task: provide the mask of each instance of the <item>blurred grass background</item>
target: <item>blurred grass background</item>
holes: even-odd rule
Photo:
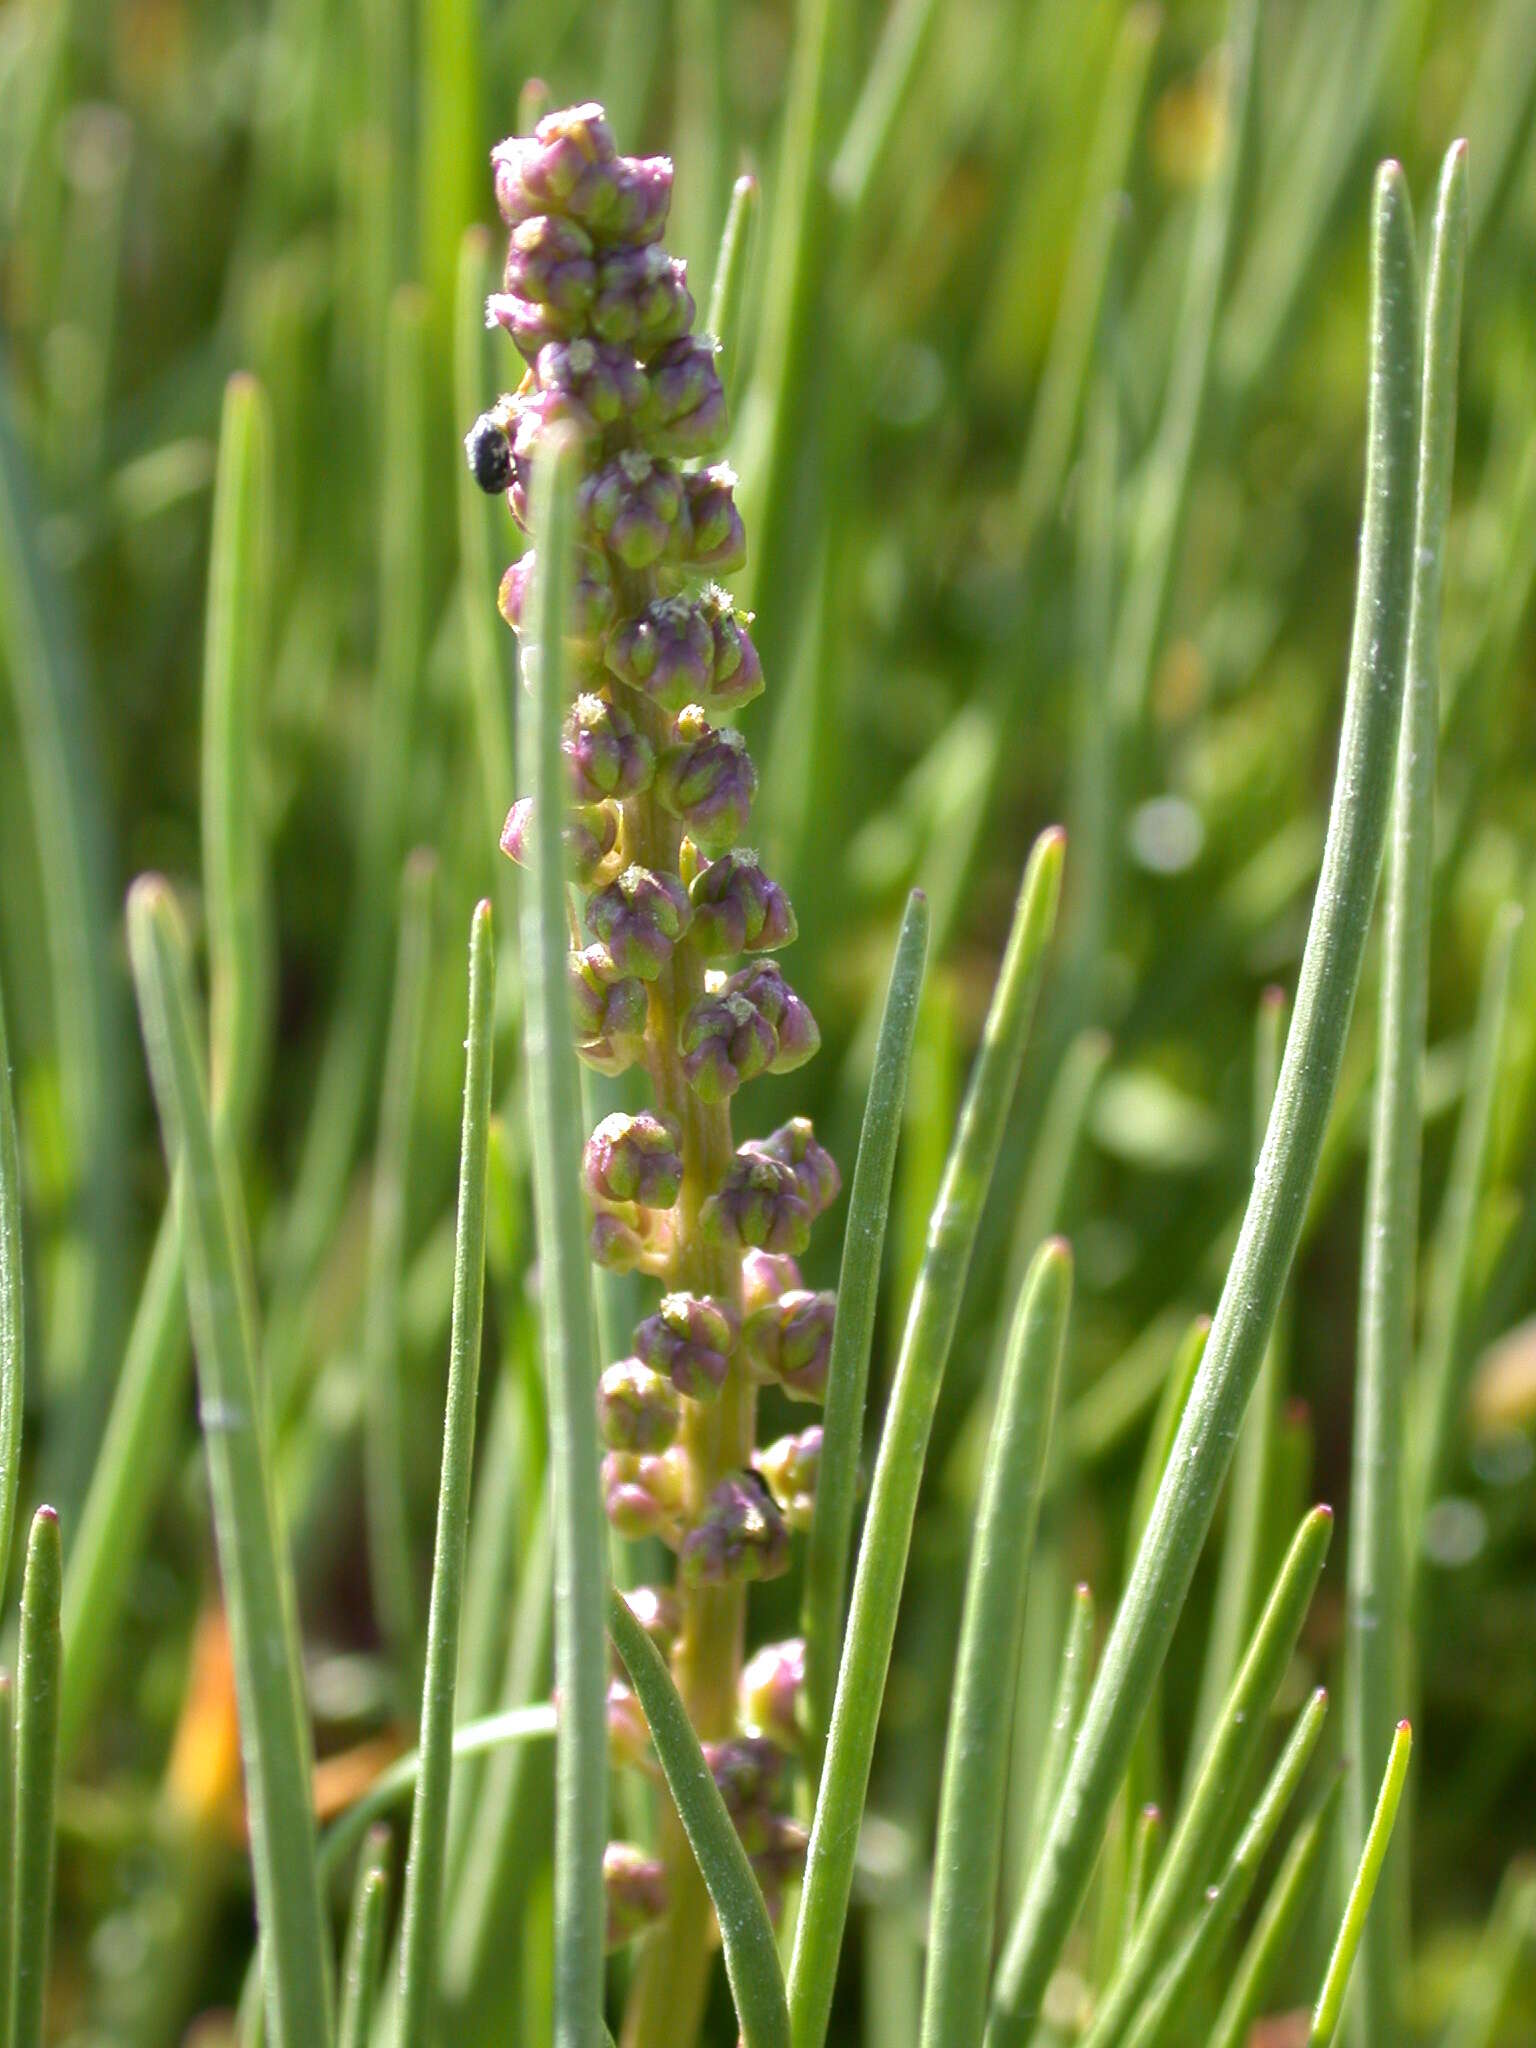
[[[131,1336],[185,1352],[149,1259],[166,1192],[127,988],[120,904],[132,874],[161,867],[196,907],[208,821],[200,754],[211,495],[224,381],[249,369],[271,399],[267,570],[250,625],[257,719],[247,761],[267,974],[242,1149],[327,1797],[348,1798],[409,1728],[441,1426],[462,1039],[461,933],[475,897],[496,899],[503,962],[486,1419],[465,1712],[539,1692],[540,1393],[533,1383],[509,879],[495,833],[511,796],[511,643],[493,603],[515,531],[463,478],[457,435],[518,370],[477,319],[495,260],[487,150],[516,124],[525,81],[606,104],[622,147],[677,156],[673,234],[703,304],[733,178],[750,168],[763,188],[732,368],[757,633],[770,688],[746,721],[765,779],[757,832],[801,916],[790,972],[821,1020],[825,1056],[750,1100],[752,1127],[803,1109],[850,1165],[874,1015],[906,886],[930,891],[936,939],[899,1178],[888,1300],[904,1302],[1025,847],[1055,816],[1072,832],[1065,929],[947,1386],[890,1695],[846,2038],[902,2044],[915,2023],[910,1899],[930,1829],[996,1309],[1010,1270],[1050,1226],[1069,1231],[1079,1259],[1066,1429],[1076,1481],[1047,1525],[1019,1740],[1048,1697],[1073,1580],[1113,1602],[1140,1455],[1183,1320],[1212,1303],[1248,1171],[1256,1014],[1266,985],[1292,983],[1319,849],[1348,633],[1361,469],[1369,165],[1399,155],[1422,208],[1445,143],[1469,135],[1474,216],[1445,638],[1445,728],[1430,1015],[1426,1219],[1444,1190],[1484,956],[1503,905],[1536,889],[1536,406],[1536,18],[1528,0],[1271,0],[1262,13],[1252,147],[1229,163],[1221,6],[1003,0],[549,0],[539,9],[452,0],[11,0],[0,20],[0,939],[26,1183],[32,1359],[24,1497],[57,1500],[69,1547]],[[66,1774],[55,2016],[62,2039],[166,2041],[237,1995],[248,1931],[230,1712],[189,1376],[169,1371],[113,1611],[94,1636]],[[1536,918],[1522,932],[1454,1345],[1469,1397],[1426,1536],[1413,1869],[1416,2019],[1438,2025],[1509,1862],[1536,1839],[1536,1329]],[[1360,1199],[1375,1000],[1367,989],[1289,1314],[1276,1487],[1347,1506]],[[1211,1604],[1207,1569],[1170,1665],[1148,1786],[1177,1777]],[[416,1583],[391,1586],[365,1538],[363,1442],[384,1443]],[[1295,1685],[1335,1660],[1344,1569],[1336,1550]],[[1536,1984],[1528,1967],[1488,2042],[1533,2038]],[[537,1856],[510,1924],[537,1948]],[[390,1088],[382,1084],[397,948],[417,969],[396,1001]],[[481,2038],[471,1959],[456,1976],[465,2038]],[[767,1590],[763,1634],[792,1626],[793,1594]],[[1231,174],[1230,254],[1210,243]]]

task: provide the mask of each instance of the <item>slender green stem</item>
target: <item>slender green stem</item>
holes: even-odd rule
[[[941,13],[940,0],[897,0],[886,14],[882,31],[856,103],[828,172],[829,189],[845,214],[856,222],[862,215],[896,137],[913,87],[926,67],[931,39]]]
[[[268,2036],[275,2048],[309,2048],[330,2036],[331,2016],[329,1969],[315,1855],[310,1746],[297,1652],[295,1612],[267,1457],[265,1410],[257,1390],[255,1313],[243,1210],[211,1123],[199,1049],[187,940],[166,884],[154,876],[136,882],[129,901],[130,952],[167,1156],[177,1183],[188,1307],[198,1364],[201,1416],[234,1664],[258,1914],[263,1940]]]
[[[18,1486],[25,1384],[25,1333],[21,1226],[21,1183],[3,995],[0,991],[0,1592],[3,1596],[9,1564]]]
[[[1082,1732],[1000,1969],[994,2000],[993,2048],[1019,2040],[1027,2031],[1081,1900],[1153,1678],[1167,1653],[1294,1255],[1335,1089],[1367,935],[1385,835],[1406,648],[1406,603],[1411,564],[1415,390],[1414,250],[1402,171],[1387,165],[1377,180],[1373,242],[1375,291],[1366,505],[1355,628],[1339,762],[1321,876],[1275,1103],[1244,1222],[1194,1389],[1085,1712]]]
[[[388,1889],[387,1864],[389,1836],[382,1828],[366,1845],[360,1860],[349,1920],[343,1968],[336,2048],[367,2048],[378,1997]]]
[[[566,989],[567,891],[562,830],[566,797],[559,738],[565,709],[564,646],[574,527],[574,447],[562,436],[553,436],[536,472],[533,528],[539,545],[531,644],[538,649],[534,689],[523,693],[518,748],[534,799],[535,827],[521,921],[530,1120],[555,1500],[555,1682],[562,1705],[557,1743],[555,2048],[595,2048],[601,2037],[604,1931],[602,1861],[608,1806],[604,1610],[608,1573],[599,1488],[594,1386],[596,1342],[585,1231],[577,1174],[582,1138],[580,1094]]]
[[[1038,840],[1025,872],[1006,954],[932,1220],[926,1256],[910,1308],[880,1446],[853,1587],[849,1624],[836,1690],[826,1761],[815,1812],[789,1986],[795,2048],[818,2048],[825,2036],[851,1886],[857,1840],[926,1450],[980,1219],[1020,1066],[1060,890],[1064,837],[1053,829]]]
[[[50,1507],[39,1508],[30,1530],[22,1595],[16,1693],[14,1847],[14,1928],[12,2048],[42,2048],[48,1958],[53,1907],[58,1753],[61,1557],[58,1517]]]
[[[1536,1952],[1536,1872],[1524,1859],[1507,1868],[1476,1953],[1459,1984],[1456,2005],[1440,2043],[1440,2048],[1496,2048],[1497,2031],[1523,1960]]]
[[[1091,1673],[1095,1604],[1089,1585],[1079,1583],[1074,1590],[1051,1715],[1047,1745],[1039,1761],[1025,1866],[1032,1864],[1067,1767]]]
[[[715,1908],[728,1973],[745,2048],[788,2048],[790,2032],[783,1980],[771,1923],[751,1864],[705,1758],[683,1702],[661,1656],[617,1590],[609,1595],[608,1628],[644,1713],[669,1790]]]
[[[1335,1943],[1313,2013],[1307,2048],[1328,2048],[1337,2031],[1355,1955],[1359,1947],[1380,1871],[1388,1848],[1410,1760],[1412,1730],[1406,1721],[1398,1723],[1370,1824]]]
[[[923,2048],[972,2048],[983,2035],[1004,1814],[1008,1749],[1027,1590],[1042,1489],[1058,1401],[1071,1293],[1072,1260],[1064,1240],[1042,1245],[1028,1273],[1014,1317],[976,1517],[945,1750],[937,1836],[922,2037]]]
[[[1321,1878],[1322,1861],[1343,1781],[1336,1776],[1317,1812],[1300,1829],[1288,1849],[1262,1911],[1233,1974],[1206,2048],[1244,2048],[1252,2021],[1260,2014],[1277,1970]]]
[[[1466,148],[1459,143],[1446,158],[1432,241],[1425,318],[1414,558],[1409,614],[1407,668],[1384,893],[1385,936],[1363,1248],[1353,1447],[1346,1646],[1349,1776],[1344,1797],[1346,1854],[1358,1856],[1370,1823],[1370,1789],[1364,1782],[1365,1759],[1376,1754],[1404,1705],[1408,1658],[1404,1440],[1410,1394],[1422,1123],[1420,1080],[1425,1043],[1430,937],[1434,792],[1439,710],[1440,597],[1454,445],[1458,346],[1467,221]],[[1399,2004],[1405,1979],[1406,1899],[1395,1904],[1389,1895],[1367,1931],[1354,2013],[1359,2048],[1386,2048],[1400,2036]]]
[[[16,1934],[15,1901],[15,1748],[14,1685],[10,1674],[0,1669],[0,2048],[13,2048],[15,1950]]]
[[[443,1894],[443,1862],[447,1831],[453,1719],[483,1318],[487,1164],[495,977],[489,902],[478,904],[471,925],[467,1041],[449,1368],[421,1718],[420,1758],[403,1901],[400,1952],[400,2039],[416,2045],[432,2039]]]
[[[843,1610],[859,1476],[867,1384],[893,1175],[924,972],[928,930],[927,899],[913,891],[904,916],[882,1014],[848,1206],[823,1422],[824,1434],[814,1512],[806,1554],[802,1611],[806,1656],[805,1714],[812,1768],[819,1779],[843,1630]]]
[[[704,330],[715,339],[718,351],[717,366],[728,402],[734,395],[736,374],[742,357],[741,316],[760,195],[757,179],[745,173],[735,180],[718,250]]]
[[[1138,1816],[1128,1864],[1116,1964],[1117,1970],[1130,1946],[1164,1843],[1166,1826],[1161,1809],[1155,1804],[1146,1804]]]

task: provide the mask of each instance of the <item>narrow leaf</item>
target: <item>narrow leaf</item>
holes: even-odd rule
[[[25,1372],[20,1170],[3,996],[0,992],[0,1594],[4,1590],[10,1558],[19,1475]]]
[[[1413,1733],[1408,1722],[1398,1723],[1369,1829],[1312,2019],[1307,2048],[1328,2048],[1337,2030],[1352,1967],[1389,1843],[1409,1764]]]
[[[59,1619],[62,1564],[57,1515],[45,1506],[34,1517],[29,1538],[22,1595],[16,1690],[14,1846],[14,1970],[13,2048],[43,2048],[44,2006],[53,1907],[58,1740]]]
[[[13,2048],[16,1922],[15,1909],[15,1749],[14,1686],[10,1673],[0,1669],[0,2048]]]
[[[387,1869],[388,1833],[383,1829],[364,1846],[350,1913],[343,1969],[337,2048],[367,2048],[378,1996],[388,1888]]]
[[[742,355],[740,327],[742,305],[760,198],[758,181],[748,173],[735,180],[717,255],[705,327],[717,346],[717,366],[728,400],[734,395],[735,377]]]
[[[1207,2048],[1244,2048],[1252,2021],[1260,2014],[1277,1970],[1321,1878],[1320,1866],[1343,1781],[1336,1777],[1325,1798],[1291,1843],[1262,1911],[1232,1977]]]
[[[1038,1768],[1026,1866],[1032,1862],[1064,1776],[1091,1674],[1095,1605],[1090,1586],[1080,1583],[1074,1589],[1049,1728],[1049,1739]]]

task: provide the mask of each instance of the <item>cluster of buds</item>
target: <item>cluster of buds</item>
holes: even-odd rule
[[[731,1135],[732,1098],[756,1077],[798,1069],[820,1043],[815,1020],[772,956],[796,937],[794,909],[745,839],[758,778],[741,736],[723,723],[764,687],[749,620],[721,583],[745,558],[732,472],[718,460],[727,414],[713,340],[696,335],[686,267],[663,249],[672,180],[670,161],[621,157],[600,107],[555,112],[492,152],[496,198],[511,235],[502,288],[487,303],[487,324],[506,331],[522,360],[521,382],[475,423],[465,442],[471,471],[526,530],[540,440],[554,427],[578,445],[577,550],[563,645],[576,683],[562,734],[569,807],[563,833],[585,928],[568,961],[577,1050],[600,1073],[645,1070],[653,1107],[602,1118],[581,1158],[595,1262],[658,1279],[666,1290],[597,1385],[606,1514],[623,1537],[659,1539],[676,1554],[675,1587],[633,1596],[651,1636],[674,1662],[685,1699],[699,1655],[739,1659],[740,1629],[701,1647],[699,1615],[719,1612],[719,1592],[783,1574],[812,1510],[821,1431],[813,1428],[753,1452],[753,1418],[760,1388],[819,1403],[826,1392],[835,1298],[805,1289],[796,1261],[839,1188],[838,1170],[803,1118],[737,1147]],[[716,1777],[771,1902],[795,1872],[805,1844],[788,1811],[803,1650],[779,1643],[727,1678],[740,1681],[737,1726],[700,1726]],[[616,1843],[609,1853],[610,1938],[628,1939],[666,1910],[667,1872],[639,1849]],[[520,640],[525,676],[539,654],[526,635],[537,554],[528,551],[505,573],[498,602]],[[633,1695],[616,1683],[608,1704],[614,1758],[647,1769],[650,1749]],[[529,841],[530,807],[514,803],[501,844],[516,862]],[[707,1410],[724,1401],[733,1426],[711,1429]]]

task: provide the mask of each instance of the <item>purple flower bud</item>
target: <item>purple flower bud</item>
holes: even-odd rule
[[[813,1513],[823,1434],[821,1426],[814,1426],[796,1435],[788,1435],[755,1454],[756,1468],[790,1528],[801,1532],[809,1529]]]
[[[651,566],[665,555],[687,557],[690,541],[689,506],[683,480],[676,471],[640,451],[629,448],[582,482],[578,492],[578,511],[589,529],[627,570],[637,571]]]
[[[597,291],[597,270],[591,238],[574,222],[552,215],[537,215],[521,222],[512,230],[503,275],[503,292],[557,318],[563,333],[578,334]]]
[[[824,1399],[831,1347],[836,1300],[833,1293],[791,1289],[747,1315],[743,1328],[743,1344],[748,1363],[761,1378],[777,1382],[792,1398],[819,1402]]]
[[[819,1029],[807,1005],[790,986],[776,962],[766,958],[753,961],[728,979],[724,993],[742,996],[773,1026],[777,1048],[768,1071],[787,1074],[812,1058],[820,1045]]]
[[[657,1312],[640,1323],[635,1332],[636,1351],[647,1366],[667,1375],[678,1393],[696,1399],[712,1397],[723,1385],[738,1332],[738,1320],[730,1306],[711,1297],[675,1292],[664,1295]]]
[[[620,1208],[601,1210],[594,1216],[589,1233],[588,1248],[593,1262],[605,1270],[621,1273],[647,1268],[666,1258],[669,1248],[668,1221],[660,1213],[642,1209],[635,1205],[624,1205]]]
[[[789,1803],[792,1757],[787,1749],[759,1733],[703,1744],[704,1757],[728,1813],[750,1855],[768,1844],[776,1814]]]
[[[806,1670],[805,1640],[798,1637],[762,1646],[745,1665],[739,1678],[739,1717],[749,1734],[767,1738],[792,1752],[799,1740],[798,1705],[804,1689]]]
[[[648,981],[656,979],[692,918],[688,898],[678,878],[633,864],[588,901],[587,922],[592,933],[606,944],[620,972]]]
[[[749,1470],[720,1481],[699,1517],[684,1537],[679,1552],[679,1573],[685,1582],[693,1585],[733,1583],[777,1577],[789,1568],[790,1555],[789,1537],[779,1510],[762,1479]]]
[[[707,338],[688,336],[670,343],[653,356],[647,367],[648,392],[644,413],[646,442],[662,454],[680,458],[712,454],[724,439],[727,423],[724,393],[715,364],[716,344]]]
[[[583,1155],[583,1180],[589,1194],[596,1199],[620,1203],[633,1202],[644,1208],[669,1208],[677,1199],[681,1181],[680,1135],[672,1121],[645,1110],[634,1114],[618,1111],[603,1118],[588,1140]]]
[[[739,1150],[770,1157],[793,1169],[801,1193],[816,1217],[822,1214],[838,1196],[841,1186],[840,1175],[833,1157],[816,1141],[810,1119],[792,1118],[763,1140],[747,1141]]]
[[[652,1764],[649,1728],[637,1698],[631,1689],[620,1680],[610,1681],[607,1696],[607,1718],[609,1757],[612,1766],[647,1769]]]
[[[568,955],[568,972],[580,1056],[599,1071],[615,1074],[626,1070],[639,1055],[647,1025],[648,999],[645,984],[636,977],[620,975],[607,949],[599,943]]]
[[[680,1420],[679,1394],[671,1381],[636,1357],[620,1360],[604,1370],[598,1382],[597,1403],[599,1422],[604,1441],[612,1449],[636,1452],[665,1450],[676,1438]]]
[[[777,1926],[782,1913],[785,1887],[803,1878],[810,1835],[802,1823],[786,1815],[775,1815],[766,1835],[763,1847],[751,1856],[752,1866],[762,1892],[771,1923]]]
[[[682,820],[698,845],[712,849],[730,846],[745,831],[757,787],[757,772],[740,734],[731,729],[717,730],[709,725],[701,705],[689,704],[674,722],[672,743],[663,751],[658,766],[656,792],[663,807]]]
[[[593,234],[606,245],[625,244],[642,245],[658,241],[666,229],[674,175],[672,161],[664,156],[645,158],[617,158],[589,210]]]
[[[616,614],[617,600],[606,560],[599,550],[581,548],[576,551],[567,622],[566,646],[579,655],[595,654]],[[498,595],[498,606],[504,619],[521,635],[534,572],[535,552],[528,550],[504,572]]]
[[[593,102],[549,113],[539,122],[533,137],[511,137],[498,144],[491,155],[497,203],[506,222],[513,227],[537,211],[563,209],[595,165],[613,163],[617,148],[602,108]]]
[[[783,890],[760,867],[756,854],[740,847],[711,862],[695,879],[688,894],[693,908],[692,934],[695,943],[708,959],[748,951],[771,951],[792,942],[798,930],[793,910]]]
[[[670,1587],[654,1587],[642,1586],[623,1591],[621,1596],[641,1627],[664,1657],[669,1655],[681,1628],[681,1613],[676,1595]]]
[[[634,1844],[614,1841],[606,1845],[603,1858],[603,1877],[606,1914],[605,1944],[610,1951],[629,1943],[664,1920],[669,1909],[669,1885],[664,1865]]]
[[[631,354],[581,335],[572,340],[547,343],[537,354],[536,373],[546,401],[540,421],[568,420],[588,439],[595,439],[605,430],[639,413],[649,401],[646,380]]]
[[[744,527],[734,502],[735,474],[726,464],[718,464],[684,478],[691,537],[686,558],[696,565],[727,573],[741,567],[746,557]]]
[[[567,857],[575,877],[584,884],[592,881],[617,845],[620,821],[616,807],[607,803],[574,807],[561,831]],[[527,866],[533,822],[533,799],[521,797],[510,808],[500,839],[501,850],[518,865]]]
[[[709,1244],[743,1250],[752,1247],[774,1252],[798,1254],[808,1245],[812,1213],[791,1169],[771,1157],[749,1153],[739,1149],[719,1189],[704,1201],[699,1220],[701,1233]]]
[[[713,645],[712,667],[707,690],[698,694],[718,713],[736,711],[759,695],[764,686],[760,660],[747,630],[753,615],[737,611],[729,595],[720,585],[710,584],[702,595],[699,606],[710,629]]]
[[[793,1257],[752,1248],[743,1255],[741,1265],[744,1311],[749,1314],[776,1300],[784,1293],[802,1288],[803,1283],[798,1265]]]
[[[610,797],[622,799],[638,794],[650,786],[656,769],[653,748],[622,710],[597,693],[585,692],[576,697],[565,723],[561,746],[569,767],[573,791],[579,801],[594,802]]]
[[[675,1542],[687,1500],[689,1463],[681,1447],[674,1445],[657,1454],[611,1450],[604,1456],[601,1473],[604,1508],[610,1522],[619,1534],[634,1541],[653,1534]]]
[[[654,600],[636,617],[620,620],[608,637],[603,658],[615,675],[668,709],[678,709],[709,692],[713,673],[714,637],[708,615],[702,607],[682,596]]]
[[[691,1007],[679,1030],[679,1045],[685,1077],[703,1102],[715,1104],[728,1100],[742,1083],[765,1071],[772,1061],[776,1043],[772,1027],[743,996],[725,994],[705,997]]]
[[[670,257],[657,243],[617,250],[601,259],[597,269],[597,292],[589,315],[592,331],[605,342],[627,346],[641,356],[689,333],[696,310],[686,283],[686,264]]]

